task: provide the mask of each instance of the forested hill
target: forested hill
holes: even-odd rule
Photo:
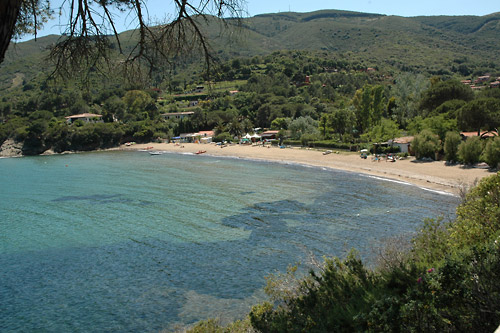
[[[218,55],[226,60],[234,57],[262,55],[278,50],[302,50],[326,52],[362,62],[368,66],[391,71],[407,71],[437,74],[455,69],[461,64],[461,74],[465,76],[470,74],[470,66],[479,67],[497,67],[500,62],[498,55],[500,47],[497,38],[500,34],[500,13],[483,16],[455,16],[405,17],[331,10],[323,10],[309,13],[299,13],[289,12],[259,15],[243,20],[241,27],[221,29],[221,25],[215,19],[211,20],[205,28]],[[40,64],[46,53],[46,48],[57,40],[57,36],[48,36],[16,45],[9,50],[5,61],[0,67],[0,89],[8,88],[20,80],[29,79],[42,69]],[[124,48],[134,40],[132,31],[122,33]]]
[[[451,17],[443,16],[411,18],[362,13],[324,10],[310,13],[286,13],[259,15],[245,21],[244,26],[262,38],[250,40],[247,47],[256,50],[263,48],[261,43],[268,41],[268,49],[297,49],[320,50],[336,52],[355,52],[360,58],[379,64],[406,66],[417,70],[432,66],[443,68],[446,63],[458,57],[487,61],[498,61],[496,55],[499,49],[497,37],[500,32],[500,13],[484,16],[467,16]]]

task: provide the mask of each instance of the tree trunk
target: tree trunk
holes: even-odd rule
[[[21,5],[23,0],[1,0],[0,3],[0,63],[2,63],[4,59],[5,54],[12,38]]]

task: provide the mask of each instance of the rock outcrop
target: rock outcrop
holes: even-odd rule
[[[0,157],[18,157],[23,155],[22,151],[23,145],[23,144],[19,142],[16,142],[12,139],[6,139],[0,147]]]

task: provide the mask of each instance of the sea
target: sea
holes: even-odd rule
[[[203,319],[216,318],[222,322],[243,318],[254,305],[266,299],[263,289],[268,275],[284,272],[289,265],[298,265],[305,275],[311,262],[321,262],[324,257],[343,257],[350,249],[356,249],[365,262],[373,264],[377,250],[393,237],[411,238],[426,218],[452,218],[458,202],[456,197],[400,182],[342,171],[285,163],[274,163],[245,159],[171,153],[153,156],[141,151],[110,151],[73,154],[0,159],[0,332],[151,332],[179,330]]]

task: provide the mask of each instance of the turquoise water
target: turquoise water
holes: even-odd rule
[[[151,156],[144,152],[101,152],[80,154],[0,159],[0,331],[98,332],[107,331],[156,331],[186,325],[208,317],[220,317],[223,321],[239,318],[264,296],[262,292],[266,275],[300,261],[305,262],[310,255],[343,255],[348,248],[356,247],[368,261],[377,241],[392,235],[411,234],[424,218],[452,214],[457,202],[455,198],[406,185],[347,172],[217,157],[170,154]]]

